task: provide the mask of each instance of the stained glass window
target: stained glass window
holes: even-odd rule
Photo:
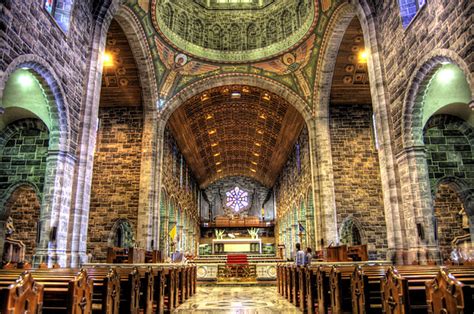
[[[236,212],[238,212],[243,209],[247,207],[249,205],[248,196],[248,192],[242,190],[238,187],[235,187],[235,188],[227,192],[226,191],[227,200],[226,205],[231,208]]]
[[[71,12],[72,12],[73,0],[44,0],[44,7],[47,12],[53,17],[64,32],[67,32],[69,28]]]
[[[407,29],[408,26],[414,18],[419,10],[426,4],[426,0],[399,0],[400,12],[403,27]]]

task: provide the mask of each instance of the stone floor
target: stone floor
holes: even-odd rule
[[[298,309],[277,293],[276,287],[261,286],[217,287],[206,286],[202,287],[198,286],[196,294],[176,309],[173,313],[187,313],[206,314],[223,313],[246,314],[286,313],[301,313]]]

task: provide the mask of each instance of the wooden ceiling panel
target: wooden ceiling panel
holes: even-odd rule
[[[182,152],[197,178],[202,188],[206,187],[210,184],[221,178],[234,175],[252,177],[268,187],[272,187],[285,162],[304,124],[304,120],[297,110],[277,95],[258,88],[239,85],[234,85],[211,89],[198,95],[193,96],[175,111],[168,122],[171,130],[179,145]]]
[[[125,34],[119,24],[114,20],[112,20],[107,36],[106,47],[105,52],[112,57],[112,65],[108,66],[104,65],[102,77],[102,85],[100,103],[100,107],[142,106],[141,88],[138,69],[132,51]]]
[[[361,59],[359,55],[365,48],[361,26],[356,16],[351,22],[344,35],[338,53],[333,77],[331,93],[331,103],[336,104],[371,104],[371,98],[369,81],[367,67],[367,63]]]

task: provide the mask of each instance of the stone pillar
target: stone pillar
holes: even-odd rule
[[[286,231],[286,238],[285,242],[286,250],[286,257],[291,259],[292,257],[291,253],[292,251],[292,241],[291,237],[292,235],[292,231],[291,226],[287,226]]]
[[[168,248],[169,242],[168,244],[169,232],[169,216],[167,215],[163,217],[160,218],[163,219],[163,223],[160,225],[163,227],[159,238],[159,249],[161,253],[162,258],[164,259],[168,256],[169,246]]]
[[[49,264],[58,263],[64,268],[69,261],[67,254],[69,221],[72,187],[72,182],[76,160],[74,156],[62,151],[49,151],[48,153],[44,187],[39,224],[39,242],[35,253],[33,259],[34,264],[37,265],[43,261]]]
[[[425,146],[415,146],[406,148],[397,155],[400,176],[402,200],[403,207],[402,214],[402,225],[404,229],[406,248],[404,259],[405,263],[411,264],[414,260],[424,264],[430,259],[439,261],[440,256],[438,247],[434,237],[434,216],[426,156]]]
[[[329,117],[320,115],[313,120],[311,127],[310,138],[313,168],[318,172],[313,174],[315,178],[312,182],[318,182],[319,188],[319,204],[314,204],[314,208],[318,208],[319,219],[321,226],[320,236],[324,241],[324,247],[331,243],[336,244],[339,240],[338,236],[337,221],[333,169],[331,145],[329,119]],[[315,224],[315,229],[318,229]]]

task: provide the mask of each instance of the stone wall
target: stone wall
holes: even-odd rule
[[[337,213],[337,221],[340,230],[344,220],[351,217],[360,223],[363,244],[368,244],[369,254],[371,258],[383,259],[388,245],[386,230],[378,154],[374,140],[371,105],[330,105],[330,127],[334,177],[335,194]]]
[[[434,209],[437,222],[438,241],[442,259],[449,258],[452,250],[451,241],[456,237],[469,233],[468,228],[463,230],[462,217],[462,211],[464,211],[463,205],[457,193],[447,184],[442,184],[438,187],[434,202]]]
[[[302,224],[305,229],[305,236],[302,242],[302,247],[309,246],[314,248],[316,244],[315,233],[315,216],[313,211],[314,205],[310,203],[308,193],[311,189],[311,171],[308,128],[304,127],[299,136],[289,156],[287,161],[275,183],[274,190],[276,202],[276,209],[277,215],[275,235],[278,239],[278,243],[285,244],[286,250],[286,257],[290,257],[296,242],[300,242],[298,222]]]
[[[49,133],[47,128],[40,120],[34,119],[23,119],[14,122],[7,126],[0,134],[0,197],[9,197],[5,194],[10,186],[26,181],[37,186],[39,192],[42,193],[45,179],[46,161],[49,143]]]
[[[106,256],[107,245],[114,223],[119,219],[127,219],[133,227],[135,235],[137,231],[137,214],[138,210],[142,135],[143,121],[143,113],[141,107],[109,107],[100,109],[99,116],[100,121],[94,161],[89,220],[88,243],[88,249],[96,261],[103,261]]]
[[[92,0],[80,1],[75,0],[69,29],[66,34],[42,6],[44,1],[33,0],[15,1],[7,0],[0,3],[0,43],[3,48],[0,60],[0,71],[4,71],[13,60],[22,55],[32,54],[44,59],[57,75],[66,98],[69,105],[71,144],[74,150],[78,142],[78,134],[81,105],[86,80],[88,59],[90,55],[91,35],[94,24],[92,10]]]
[[[25,245],[26,250],[25,253],[25,259],[30,262],[32,262],[32,257],[36,248],[37,238],[38,224],[40,213],[40,201],[34,189],[28,185],[22,185],[15,189],[9,198],[5,206],[6,214],[13,219],[13,224],[15,228],[15,232],[12,236],[13,239],[22,241]]]
[[[459,179],[467,183],[467,185],[474,186],[474,147],[472,146],[474,142],[474,131],[467,123],[457,117],[446,115],[435,115],[428,121],[424,131],[424,141],[427,152],[427,159],[429,175],[433,194],[436,189],[438,181],[448,178],[455,180]]]
[[[472,72],[473,62],[472,37],[469,32],[472,22],[472,12],[474,4],[468,0],[453,1],[437,0],[431,0],[420,10],[408,27],[404,29],[402,25],[399,8],[399,1],[378,1],[375,10],[375,20],[377,33],[377,40],[379,41],[382,64],[385,75],[384,80],[388,90],[391,118],[393,122],[393,133],[397,152],[402,148],[402,126],[403,104],[404,98],[411,87],[407,86],[411,76],[416,68],[422,65],[421,63],[426,56],[437,50],[448,49],[457,54],[470,67]]]
[[[181,249],[195,253],[197,240],[199,233],[198,225],[199,221],[198,204],[199,186],[192,171],[187,164],[169,128],[166,126],[164,134],[163,157],[163,166],[162,193],[160,203],[160,249],[165,257],[169,255],[171,247],[169,232],[174,225],[179,226],[177,231]]]

